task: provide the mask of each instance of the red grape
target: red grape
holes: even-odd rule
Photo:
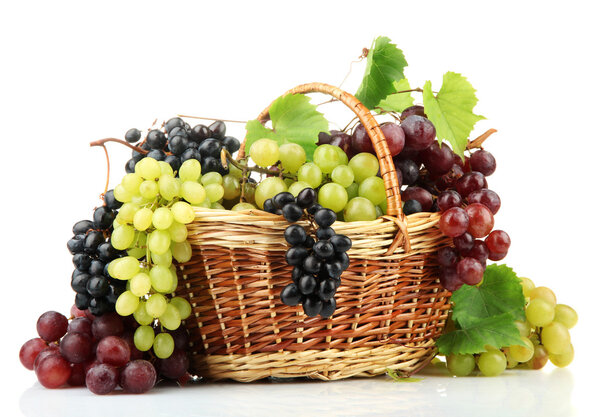
[[[352,134],[351,138],[352,148],[355,153],[359,153],[364,152],[375,154],[370,137],[368,135],[365,128],[362,124],[357,125]]]
[[[489,256],[489,251],[487,247],[483,241],[479,240],[475,240],[472,249],[465,253],[460,253],[464,256],[473,258],[480,262],[484,267]]]
[[[92,324],[92,321],[85,317],[79,317],[72,319],[68,326],[68,333],[85,333],[92,337],[92,332],[91,328]]]
[[[443,267],[450,267],[456,264],[458,260],[459,256],[457,250],[452,247],[447,246],[440,249],[437,254],[438,263]]]
[[[492,253],[504,253],[508,252],[511,242],[509,235],[505,232],[501,230],[493,230],[486,239],[485,242],[491,254]]]
[[[71,375],[71,368],[69,363],[66,359],[59,355],[49,355],[39,362],[36,370],[36,374],[39,382],[46,388],[57,388],[67,383],[68,380]]]
[[[421,205],[423,211],[430,211],[433,204],[433,197],[431,193],[423,188],[416,186],[412,186],[407,188],[401,193],[401,197],[403,201],[414,200],[418,201]]]
[[[457,164],[453,164],[451,169],[446,173],[437,179],[435,183],[437,188],[440,190],[446,190],[453,187],[458,179],[462,177],[464,173],[461,167]]]
[[[143,360],[136,360],[128,363],[121,373],[120,384],[126,392],[133,393],[143,393],[148,391],[155,385],[157,377],[156,371],[154,367],[150,362]]]
[[[107,336],[98,343],[96,350],[96,357],[100,362],[118,367],[124,366],[130,360],[130,350],[126,341],[119,337],[115,336]]]
[[[473,248],[475,240],[469,233],[463,233],[465,234],[453,238],[454,245],[457,249],[461,255],[466,256],[466,253],[470,251]]]
[[[498,261],[501,260],[506,257],[507,253],[508,252],[490,252],[489,255],[489,259],[494,261]]]
[[[463,198],[465,198],[471,193],[475,191],[479,190],[483,188],[487,188],[487,182],[484,175],[479,172],[467,172],[464,176],[457,180],[456,185],[456,189]]]
[[[85,370],[85,366],[84,362],[79,364],[71,364],[71,375],[67,382],[71,386],[85,386],[85,380],[86,374]]]
[[[441,216],[439,222],[441,232],[445,235],[451,237],[457,237],[465,233],[469,226],[469,216],[465,210],[459,207],[453,207],[444,212]]]
[[[135,347],[134,340],[134,335],[132,331],[125,331],[121,337],[128,345],[130,350],[130,360],[132,361],[138,359],[142,359],[144,355],[144,352],[140,351]],[[179,329],[183,328],[183,326],[181,326],[177,329]],[[177,346],[176,342],[175,342],[176,348]]]
[[[480,203],[484,205],[489,208],[492,213],[495,214],[499,211],[501,204],[500,198],[497,193],[493,191],[486,188],[482,188],[482,189],[474,191],[469,194],[467,198],[467,203]]]
[[[474,238],[482,238],[488,235],[492,231],[494,223],[494,218],[492,213],[485,205],[478,203],[468,204],[465,210],[467,212],[469,219],[468,231]]]
[[[158,369],[160,374],[165,377],[171,379],[178,379],[186,373],[188,369],[189,365],[189,360],[185,351],[180,349],[175,349],[171,356],[165,359],[158,359]]]
[[[87,361],[91,357],[93,352],[92,350],[93,344],[92,339],[88,334],[82,333],[69,333],[64,336],[60,342],[60,352],[62,356],[72,363],[81,363]]]
[[[184,326],[180,326],[175,330],[169,332],[173,338],[175,347],[176,349],[187,350],[189,347],[189,335],[188,331]]]
[[[117,369],[107,364],[98,364],[89,369],[86,374],[85,382],[88,389],[93,393],[101,395],[110,393],[116,388],[119,376]]]
[[[37,321],[37,331],[41,338],[48,342],[58,341],[67,332],[68,322],[67,318],[63,315],[54,311],[49,311],[42,314]]]
[[[440,282],[444,288],[452,292],[457,290],[464,284],[459,278],[456,269],[456,265],[451,267],[447,267],[441,268],[440,273]]]
[[[402,183],[401,181],[400,185],[404,184],[409,186],[415,183],[419,176],[419,168],[417,164],[413,161],[409,159],[405,159],[401,160],[396,158],[394,160],[396,171],[401,173]]]
[[[405,147],[415,150],[422,150],[434,143],[436,132],[434,125],[427,118],[417,115],[410,115],[402,122],[401,126],[405,134]]]
[[[453,153],[450,147],[444,143],[440,145],[436,142],[434,142],[420,153],[422,161],[429,173],[436,175],[442,175],[450,171],[453,165]]]
[[[343,132],[337,131],[331,131],[332,135],[329,144],[340,147],[344,151],[350,160],[356,153],[353,151],[352,144],[352,140],[351,136]]]
[[[424,117],[427,117],[424,111],[424,107],[421,105],[413,105],[403,110],[400,116],[401,121],[404,121],[407,117],[412,115],[416,115]]]
[[[328,144],[330,144],[332,137],[332,135],[325,132],[320,132],[318,135],[318,140],[317,145]]]
[[[33,364],[33,369],[36,370],[40,362],[46,357],[52,355],[60,355],[59,349],[58,345],[53,344],[48,346],[37,355]]]
[[[403,150],[405,143],[405,135],[403,130],[398,124],[392,123],[385,123],[381,125],[382,134],[384,134],[390,153],[392,157],[397,155]]]
[[[100,340],[107,336],[120,336],[123,332],[124,329],[122,319],[115,313],[110,313],[95,318],[92,324],[92,333],[95,339]]]
[[[70,313],[72,317],[84,317],[86,316],[86,312],[87,311],[78,309],[76,305],[74,304],[71,308]]]
[[[471,167],[473,171],[477,171],[482,173],[483,175],[488,176],[493,174],[496,168],[496,160],[492,154],[484,150],[478,150],[471,155],[470,160]]]
[[[21,348],[19,352],[19,358],[24,367],[30,370],[34,370],[34,363],[36,359],[40,352],[47,348],[47,344],[43,339],[39,338],[33,338],[24,343]]]
[[[484,267],[475,259],[470,257],[466,257],[457,263],[456,269],[459,279],[466,284],[471,285],[475,285],[482,281],[484,271]]]
[[[462,197],[455,191],[451,190],[447,190],[440,193],[437,200],[438,205],[438,209],[443,212],[453,207],[460,207],[462,204]]]

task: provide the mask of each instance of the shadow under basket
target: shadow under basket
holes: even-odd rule
[[[283,237],[284,230],[289,224],[282,217],[261,211],[239,212],[196,208],[196,220],[188,226],[193,255],[191,261],[181,267],[177,295],[187,298],[192,306],[192,315],[186,320],[191,342],[191,367],[195,374],[212,379],[230,379],[247,382],[267,377],[305,377],[333,380],[356,376],[375,376],[392,369],[410,375],[426,365],[436,355],[435,340],[442,332],[449,308],[449,293],[440,286],[437,275],[436,251],[449,243],[447,238],[441,235],[437,226],[439,213],[418,213],[405,217],[411,249],[407,254],[399,244],[394,248],[399,232],[397,220],[386,216],[373,221],[359,222],[337,222],[332,226],[337,232],[352,238],[353,246],[349,252],[350,266],[342,275],[342,283],[336,294],[337,308],[331,319],[307,317],[300,306],[288,307],[279,300],[280,291],[291,282],[291,267],[285,263],[285,252],[288,247]]]

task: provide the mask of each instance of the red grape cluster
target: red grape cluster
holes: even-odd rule
[[[21,362],[27,369],[34,370],[39,381],[45,388],[58,388],[64,386],[85,386],[94,394],[107,394],[121,387],[123,391],[131,393],[143,393],[149,391],[156,384],[158,376],[181,381],[185,381],[188,377],[189,360],[187,356],[188,336],[186,330],[182,327],[171,333],[175,343],[175,352],[167,359],[155,359],[150,352],[141,352],[134,346],[134,330],[138,323],[113,313],[97,316],[73,306],[71,313],[73,317],[70,321],[63,315],[54,311],[49,311],[41,315],[36,323],[39,336],[28,341],[21,347],[19,354]]]

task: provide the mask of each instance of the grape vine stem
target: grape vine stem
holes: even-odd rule
[[[108,142],[114,142],[119,143],[128,147],[144,155],[148,153],[149,151],[133,145],[123,140],[115,138],[106,138],[98,140],[89,143],[91,147],[97,146],[101,146],[104,147],[104,144]]]
[[[284,172],[280,170],[272,170],[267,168],[255,167],[251,167],[240,163],[232,157],[230,153],[224,148],[222,148],[221,153],[221,161],[224,168],[228,167],[223,162],[223,157],[230,163],[243,172],[248,171],[264,174],[278,176],[282,176],[285,178],[296,180],[297,178],[291,174]]]
[[[216,118],[202,117],[200,116],[184,115],[178,114],[178,117],[205,120],[219,121],[235,123],[245,124],[248,122],[246,121],[235,120]]]
[[[480,148],[486,139],[493,134],[497,132],[497,130],[495,129],[489,129],[481,135],[469,142],[468,146],[467,144],[467,149]]]

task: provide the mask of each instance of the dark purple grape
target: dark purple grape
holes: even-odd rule
[[[436,179],[435,184],[438,190],[446,190],[455,186],[456,181],[464,175],[464,171],[458,164],[454,163],[449,171],[440,177]]]
[[[188,140],[185,138],[181,136],[176,136],[174,137],[169,139],[169,142],[168,147],[170,151],[173,155],[181,155],[188,147]]]
[[[135,171],[135,166],[137,162],[133,159],[129,159],[126,163],[125,165],[125,169],[126,173],[134,173]]]
[[[447,246],[438,250],[437,257],[438,263],[443,267],[450,267],[454,265],[458,262],[459,256],[458,251],[454,248]]]
[[[68,321],[65,316],[55,311],[47,311],[41,315],[38,319],[36,327],[37,327],[37,331],[40,337],[47,342],[52,342],[57,341],[67,333]]]
[[[293,266],[297,266],[301,265],[304,259],[308,256],[308,252],[306,248],[297,246],[291,248],[287,250],[286,255],[286,260],[289,265]]]
[[[219,159],[212,157],[203,157],[201,163],[202,168],[203,172],[218,172],[222,166]]]
[[[341,263],[343,271],[344,270],[345,270],[349,267],[350,261],[349,256],[344,252],[339,252],[341,253],[336,253],[335,258],[336,259]]]
[[[78,309],[85,310],[88,308],[91,300],[91,298],[87,293],[77,293],[75,297],[75,304]]]
[[[318,226],[325,228],[330,226],[336,221],[337,217],[336,213],[332,209],[321,208],[315,212],[314,217],[315,221]]]
[[[176,380],[183,376],[187,373],[189,365],[189,360],[186,351],[179,349],[175,349],[171,355],[171,356],[166,359],[159,359],[157,362],[157,368],[160,374],[165,377],[171,379]]]
[[[275,213],[277,209],[277,208],[273,202],[272,199],[268,199],[264,201],[263,206],[263,210],[268,212],[271,213]]]
[[[340,277],[344,270],[342,263],[340,261],[333,259],[334,260],[330,260],[325,263],[325,269],[330,278],[336,278]]]
[[[192,159],[201,160],[202,156],[200,152],[195,148],[188,148],[179,156],[180,160],[183,164],[186,160]],[[205,171],[205,167],[206,163],[202,163],[202,166],[203,172],[213,172],[211,171]],[[215,168],[216,170],[216,165]]]
[[[167,139],[164,133],[158,129],[154,129],[149,132],[146,138],[146,143],[151,149],[158,150],[163,150],[166,145]]]
[[[233,154],[239,150],[241,145],[238,139],[234,137],[230,136],[225,136],[223,139],[223,144],[227,150],[230,154]]]
[[[454,237],[453,240],[454,245],[461,255],[466,256],[467,253],[473,248],[475,240],[469,233],[465,233],[457,237]]]
[[[321,240],[325,240],[329,239],[335,235],[335,233],[334,229],[330,227],[322,228],[321,227],[317,229],[316,234],[317,239]]]
[[[491,153],[484,150],[478,150],[471,155],[470,160],[470,164],[472,171],[477,171],[481,173],[486,176],[492,175],[496,169],[496,161],[494,157]]]
[[[327,279],[320,282],[318,289],[317,294],[323,302],[329,300],[334,297],[337,287],[335,281],[332,279]]]
[[[211,132],[211,137],[214,138],[219,139],[223,139],[225,136],[226,130],[226,126],[224,122],[219,120],[217,120],[208,126],[208,127]]]
[[[304,312],[307,316],[312,317],[319,315],[321,311],[323,306],[323,302],[318,296],[313,294],[314,295],[307,296],[302,304]]]
[[[403,213],[406,215],[410,215],[416,213],[418,213],[424,211],[419,201],[412,199],[404,201],[403,206]]]
[[[119,373],[115,367],[105,364],[97,364],[88,370],[86,374],[86,385],[89,390],[95,394],[102,395],[110,393],[116,388],[119,377]]]
[[[286,286],[281,292],[280,297],[282,302],[286,305],[291,306],[295,306],[299,304],[302,297],[302,295],[300,291],[295,283],[291,283]]]
[[[93,315],[97,316],[101,316],[110,311],[114,309],[114,303],[116,300],[113,302],[109,301],[106,297],[94,297],[90,299],[89,306],[89,310]]]
[[[164,160],[164,162],[168,163],[171,167],[174,172],[179,171],[182,162],[181,161],[180,157],[176,155],[167,155]]]
[[[319,204],[318,203],[312,205],[306,209],[309,214],[314,215],[315,215],[317,211],[321,210],[323,207]],[[337,220],[337,215],[336,218]]]
[[[299,192],[296,198],[297,204],[302,208],[307,208],[312,206],[316,200],[317,195],[314,189],[310,188],[305,188]]]
[[[79,235],[84,234],[88,231],[94,229],[94,224],[92,221],[88,220],[81,220],[74,224],[73,229],[72,228],[74,236],[75,235]]]
[[[71,254],[73,254],[82,253],[84,249],[85,237],[84,235],[76,235],[67,242],[67,247]]]
[[[119,336],[122,334],[124,329],[122,319],[115,312],[110,314],[106,314],[96,318],[95,319],[92,324],[92,332],[95,339],[100,340],[108,336]]]
[[[416,182],[419,177],[419,168],[417,164],[413,161],[409,159],[405,159],[401,160],[399,159],[395,159],[395,165],[396,169],[400,171],[402,176],[402,184],[410,186]]]
[[[334,247],[330,242],[326,241],[319,241],[314,244],[313,249],[314,254],[322,260],[326,260],[330,258],[334,255]]]
[[[163,151],[158,149],[154,149],[150,151],[146,156],[154,159],[158,161],[164,161],[166,157],[166,153]]]
[[[281,209],[288,204],[293,203],[295,202],[295,198],[291,193],[287,192],[281,192],[273,197],[272,200],[274,204],[275,207]]]
[[[141,131],[135,128],[130,128],[125,134],[125,140],[130,143],[134,143],[138,142],[141,138]]]
[[[105,242],[105,239],[103,233],[99,231],[89,231],[85,237],[84,244],[84,252],[91,255],[96,254],[97,248],[100,244]],[[110,211],[110,215],[114,220],[114,214]],[[105,207],[100,207],[96,210],[103,209]],[[79,268],[82,269],[88,269],[86,268]],[[112,220],[110,223],[112,224]],[[91,258],[90,261],[91,264]]]
[[[302,215],[303,215],[303,211],[297,204],[293,203],[287,203],[282,209],[282,213],[284,217],[288,222],[293,223],[301,219]]]
[[[327,318],[331,317],[335,311],[336,307],[336,302],[335,298],[332,297],[332,298],[322,303],[322,307],[320,313],[321,317],[326,319]]]
[[[440,269],[440,282],[443,287],[449,291],[453,292],[459,289],[464,283],[459,279],[458,274],[456,270],[456,266],[451,267],[444,267]]]
[[[290,245],[294,246],[302,244],[306,239],[307,235],[305,231],[301,226],[297,225],[291,225],[286,228],[284,234],[284,238]]]
[[[301,294],[307,295],[313,293],[317,286],[317,282],[314,276],[308,274],[304,274],[299,278],[298,283],[298,288]]]
[[[421,205],[423,211],[430,211],[433,203],[433,198],[432,194],[428,191],[421,187],[416,186],[412,186],[405,189],[401,194],[402,200],[404,201],[413,200],[417,200]]]
[[[421,152],[421,160],[430,174],[437,175],[442,175],[448,172],[452,167],[454,163],[453,160],[453,153],[450,147],[443,142],[440,146],[437,142],[433,142],[431,145]]]
[[[320,132],[318,135],[318,139],[317,146],[325,144],[330,144],[332,137],[332,135],[326,132]]]
[[[401,125],[401,126],[405,134],[405,147],[414,150],[421,150],[425,149],[433,143],[435,139],[436,131],[434,126],[427,118],[417,115],[412,115],[405,118]]]
[[[347,252],[352,246],[352,240],[348,237],[344,235],[336,234],[337,235],[331,237],[330,240],[334,248],[335,252]]]
[[[302,265],[302,269],[307,273],[311,274],[315,274],[320,271],[321,267],[321,260],[316,256],[311,254],[305,258]]]
[[[472,248],[462,256],[474,258],[484,266],[485,266],[487,260],[489,256],[489,250],[486,245],[484,241],[479,240],[475,240]]]
[[[204,125],[201,124],[194,126],[189,133],[189,137],[195,142],[198,143],[210,137],[211,133],[209,129]]]
[[[113,191],[112,189],[107,191],[104,195],[104,201],[106,206],[111,210],[115,210],[119,209],[122,205],[123,203],[119,202],[114,196],[114,189]]]

